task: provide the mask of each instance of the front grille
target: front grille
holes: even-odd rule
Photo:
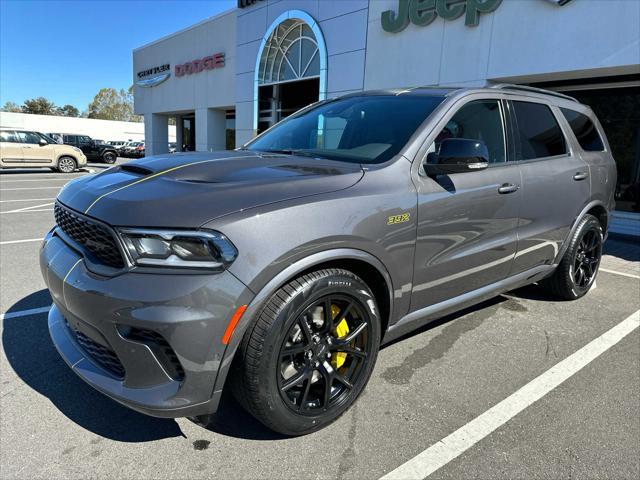
[[[94,341],[80,331],[74,331],[78,343],[92,359],[98,363],[103,368],[119,378],[124,378],[125,371],[123,366],[114,351]]]
[[[81,245],[100,262],[111,267],[118,268],[124,268],[124,262],[120,251],[113,235],[109,229],[104,226],[85,217],[78,215],[56,203],[54,210],[55,219],[57,224],[66,235]]]
[[[129,340],[143,343],[150,347],[152,351],[167,373],[175,380],[179,381],[183,380],[185,375],[184,370],[174,350],[160,333],[151,330],[132,327],[124,336]]]

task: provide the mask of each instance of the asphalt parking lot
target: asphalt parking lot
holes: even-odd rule
[[[333,425],[315,434],[299,438],[283,438],[267,430],[226,397],[213,427],[207,430],[187,419],[169,420],[152,418],[130,411],[92,390],[74,375],[58,355],[48,336],[46,313],[50,300],[40,275],[37,256],[41,238],[53,226],[52,203],[63,183],[88,172],[65,175],[37,170],[0,172],[0,247],[2,342],[0,361],[0,477],[5,478],[327,478],[376,479],[388,474],[403,476],[410,470],[395,470],[428,449],[428,454],[408,465],[424,473],[425,461],[437,466],[429,478],[467,479],[564,478],[640,478],[640,331],[635,327],[614,342],[608,334],[640,310],[640,245],[610,238],[595,289],[582,299],[571,303],[550,300],[538,286],[525,287],[444,319],[382,349],[369,385],[354,407]],[[555,388],[549,388],[549,375],[574,370]],[[580,355],[586,347],[601,348],[601,354],[588,358]]]

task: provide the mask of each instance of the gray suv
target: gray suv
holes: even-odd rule
[[[540,283],[555,297],[571,300],[585,295],[595,280],[614,200],[615,164],[601,126],[590,109],[567,96],[520,87],[498,86],[481,89],[420,88],[359,93],[316,103],[282,121],[234,152],[178,153],[150,157],[73,180],[60,192],[55,207],[56,225],[45,238],[40,255],[41,271],[54,300],[48,322],[54,344],[71,369],[90,385],[119,402],[138,411],[160,417],[195,417],[205,424],[217,408],[223,391],[231,390],[248,411],[271,429],[292,436],[319,430],[344,413],[363,390],[374,367],[379,347],[447,314],[527,284]]]

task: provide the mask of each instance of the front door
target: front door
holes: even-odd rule
[[[23,158],[22,164],[25,166],[53,166],[54,154],[53,147],[48,144],[41,144],[40,142],[45,139],[35,132],[23,131],[18,131],[17,134],[20,141],[21,141]]]
[[[94,160],[99,157],[98,153],[98,149],[95,143],[89,136],[85,135],[78,135],[77,138],[78,146],[83,152],[88,159]]]
[[[521,218],[518,230],[519,239],[518,250],[514,264],[514,273],[519,273],[541,265],[552,264],[578,215],[586,205],[590,195],[589,168],[576,152],[572,152],[558,122],[560,110],[543,103],[537,103],[533,101],[511,101],[510,109],[514,134],[515,154],[521,169],[522,177],[522,201]]]
[[[0,161],[2,166],[21,166],[23,158],[22,150],[22,146],[15,132],[8,130],[0,131]]]
[[[451,114],[429,150],[437,151],[442,140],[449,138],[462,138],[482,140],[488,147],[490,166],[484,170],[429,177],[423,173],[416,176],[416,186],[418,193],[418,223],[411,310],[417,310],[463,294],[504,279],[510,272],[517,245],[517,227],[521,197],[519,166],[508,162],[507,152],[505,103],[497,99],[470,100]]]

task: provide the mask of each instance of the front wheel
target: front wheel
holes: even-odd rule
[[[60,158],[57,163],[57,170],[62,173],[71,173],[75,171],[77,166],[75,160],[70,157],[66,156]]]
[[[117,158],[116,154],[112,152],[105,152],[103,156],[103,161],[108,164],[114,164]]]
[[[561,261],[553,275],[544,281],[544,285],[555,295],[566,300],[573,300],[584,296],[590,289],[595,281],[602,255],[603,239],[602,227],[598,219],[591,215],[587,214],[580,221],[570,240],[569,245]]]
[[[232,379],[235,396],[250,413],[272,430],[288,435],[302,435],[318,430],[334,421],[353,404],[366,385],[376,361],[380,339],[380,320],[375,299],[369,287],[357,276],[351,272],[339,269],[326,269],[310,273],[290,282],[275,293],[245,335],[236,358],[236,367]]]

